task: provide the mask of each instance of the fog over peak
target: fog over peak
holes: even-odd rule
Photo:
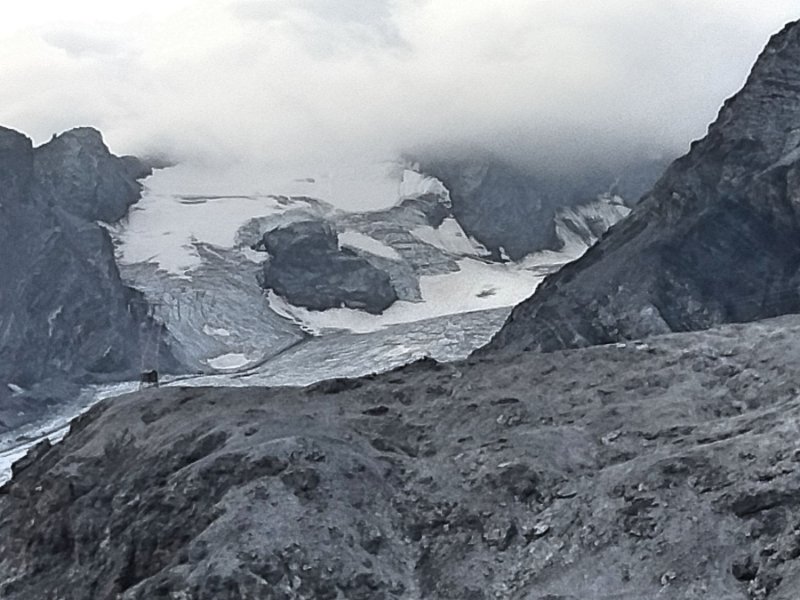
[[[143,0],[130,6],[87,0],[64,4],[34,0],[9,11],[0,29],[6,57],[0,66],[0,123],[25,131],[42,143],[54,133],[80,124],[100,127],[112,149],[119,153],[162,154],[211,166],[245,161],[260,165],[329,164],[342,159],[388,159],[413,150],[480,148],[535,166],[684,151],[691,140],[701,136],[724,100],[739,88],[768,36],[800,14],[795,2],[780,0],[750,3],[715,0],[610,0],[600,3],[579,0],[506,0],[502,2],[445,0]]]

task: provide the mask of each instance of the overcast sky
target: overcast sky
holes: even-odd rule
[[[113,150],[122,153],[166,152],[185,160],[255,159],[264,163],[324,160],[340,156],[388,158],[404,150],[430,144],[468,144],[535,159],[544,155],[685,149],[692,138],[701,137],[724,99],[740,88],[752,64],[771,34],[800,15],[797,0],[314,0],[53,0],[27,0],[4,5],[0,25],[3,59],[0,63],[0,122],[44,142],[53,133],[81,124],[101,128]]]

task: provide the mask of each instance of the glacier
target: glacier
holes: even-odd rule
[[[148,181],[142,199],[118,225],[107,226],[114,240],[117,260],[124,281],[144,293],[157,320],[165,325],[178,356],[194,373],[162,380],[165,386],[301,386],[336,377],[354,377],[387,370],[427,357],[444,362],[462,359],[487,342],[504,323],[513,306],[530,296],[545,276],[581,256],[602,234],[630,211],[621,198],[607,195],[558,211],[554,222],[560,248],[532,253],[517,261],[490,259],[488,250],[467,235],[452,214],[448,190],[440,181],[400,163],[383,163],[316,177],[284,177],[281,184],[260,188],[239,178],[185,178],[180,168],[163,170]],[[314,311],[294,305],[258,284],[258,273],[265,256],[251,249],[262,234],[272,227],[307,219],[325,220],[337,228],[340,244],[391,273],[400,299],[378,316],[347,308]],[[70,420],[100,400],[139,389],[136,381],[85,388],[77,400],[25,428],[0,437],[0,483],[10,476],[10,465],[45,437],[55,443],[66,433]],[[374,210],[362,211],[352,209],[369,201]],[[264,176],[264,187],[281,178]],[[143,357],[142,368],[158,368]]]

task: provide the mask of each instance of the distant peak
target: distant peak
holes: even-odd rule
[[[54,134],[52,138],[43,146],[58,142],[64,143],[74,141],[84,145],[101,147],[106,148],[102,133],[96,129],[91,127],[77,127],[58,134]]]

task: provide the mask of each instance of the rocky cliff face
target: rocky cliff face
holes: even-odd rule
[[[560,174],[549,172],[534,173],[493,157],[475,157],[461,160],[424,160],[421,167],[423,171],[440,179],[450,192],[453,214],[465,231],[491,251],[497,260],[503,253],[513,260],[518,260],[533,252],[547,249],[560,250],[560,241],[556,233],[556,220],[558,212],[563,208],[587,203],[604,194],[619,195],[630,204],[635,203],[653,184],[666,165],[662,160],[646,160],[614,168],[586,168],[577,173]]]
[[[704,140],[694,143],[690,152],[672,165],[634,212],[578,261],[547,279],[532,298],[516,308],[490,348],[551,350],[565,347],[596,344],[666,332],[699,329],[726,322],[741,322],[800,310],[800,114],[800,23],[795,22],[773,37],[757,62],[743,90],[726,102]]]
[[[115,220],[124,215],[128,206],[137,199],[140,188],[137,179],[148,171],[133,158],[121,159],[110,154],[97,131],[84,129],[68,132],[37,149],[26,136],[6,128],[0,130],[0,314],[0,386],[10,382],[26,387],[46,379],[91,379],[130,376],[140,369],[140,360],[147,344],[155,345],[149,352],[162,354],[164,368],[176,367],[163,343],[156,351],[157,326],[147,318],[147,306],[140,294],[122,284],[115,262],[111,237],[94,220]]]
[[[135,157],[117,157],[110,153],[98,131],[91,128],[77,128],[55,137],[48,143],[36,149],[34,154],[33,173],[36,185],[33,192],[38,200],[45,204],[63,209],[87,221],[101,221],[112,223],[124,217],[130,206],[139,200],[141,191],[139,180],[150,175],[152,171]]]
[[[397,294],[391,284],[390,276],[346,248],[339,248],[338,236],[332,225],[323,221],[300,221],[266,232],[259,247],[269,253],[269,260],[265,263],[263,271],[263,285],[274,290],[293,304],[316,310],[344,307],[364,310],[370,313],[379,314],[397,300]]]

